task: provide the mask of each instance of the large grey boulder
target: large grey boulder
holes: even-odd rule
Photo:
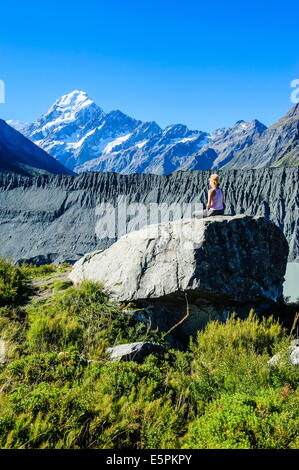
[[[166,223],[151,225],[125,235],[106,250],[87,254],[74,265],[70,278],[74,283],[79,283],[86,279],[103,282],[111,297],[121,302],[126,302],[166,298],[174,300],[181,297],[183,292],[187,292],[190,299],[207,299],[213,302],[218,300],[238,303],[276,302],[282,298],[282,291],[288,253],[288,244],[281,230],[271,222],[261,217],[240,216],[219,216],[202,219],[186,219]]]
[[[133,309],[142,309],[152,326],[168,333],[167,338],[176,346],[182,346],[211,320],[224,320],[234,311],[239,315],[246,316],[253,307],[258,314],[270,308],[282,298],[282,289],[288,253],[288,244],[281,230],[271,222],[261,217],[239,216],[220,216],[201,219],[184,219],[177,221],[147,226],[140,230],[125,235],[107,249],[87,254],[74,265],[70,278],[76,285],[86,279],[102,282],[111,298]]]
[[[122,344],[118,345],[109,348],[105,351],[108,353],[110,360],[127,361],[131,361],[141,362],[147,356],[154,353],[161,353],[164,349],[162,345],[149,342],[134,342],[136,343]]]

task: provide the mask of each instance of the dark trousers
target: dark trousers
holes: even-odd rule
[[[224,209],[220,210],[216,210],[211,209],[207,210],[207,214],[206,217],[212,216],[223,215],[224,213]]]
[[[206,209],[202,211],[195,211],[193,214],[194,217],[199,218],[204,218],[213,216],[224,215],[224,209],[220,210]]]

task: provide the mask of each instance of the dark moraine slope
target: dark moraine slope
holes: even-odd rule
[[[39,147],[32,142],[19,132],[7,124],[4,120],[0,119],[0,171],[18,173],[27,176],[32,176],[44,174],[57,174],[74,175],[73,171],[69,170]]]
[[[122,175],[114,173],[84,173],[78,176],[54,175],[39,176],[32,178],[14,174],[0,174],[0,254],[18,261],[25,258],[38,263],[49,262],[74,261],[87,252],[109,246],[114,240],[100,237],[106,230],[101,218],[103,214],[102,208],[97,214],[96,207],[102,202],[108,202],[115,206],[119,195],[127,195],[127,202],[143,202],[147,204],[151,202],[167,203],[196,201],[205,203],[209,171],[187,171],[172,174],[167,176],[143,174]],[[251,215],[264,215],[274,221],[284,232],[288,240],[290,248],[289,260],[299,261],[299,237],[298,218],[299,196],[299,167],[272,169],[268,168],[244,171],[236,170],[220,172],[226,199],[226,214],[245,213]]]

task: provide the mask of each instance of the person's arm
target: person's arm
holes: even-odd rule
[[[210,209],[212,202],[213,199],[215,195],[215,189],[210,189],[208,192],[208,200],[207,209]]]

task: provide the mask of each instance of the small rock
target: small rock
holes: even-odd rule
[[[290,346],[287,351],[288,356],[289,360],[292,365],[298,365],[299,363],[299,339],[291,341],[291,346]],[[268,362],[268,364],[272,366],[277,365],[280,360],[282,356],[281,353],[276,353]]]
[[[0,341],[0,364],[5,364],[6,360],[5,362],[5,356],[6,350],[5,343],[1,338]]]
[[[147,356],[153,353],[161,352],[164,348],[160,344],[156,344],[149,342],[134,342],[136,343],[123,344],[117,345],[106,350],[110,357],[110,360],[129,361],[134,360],[132,361],[141,362]]]

